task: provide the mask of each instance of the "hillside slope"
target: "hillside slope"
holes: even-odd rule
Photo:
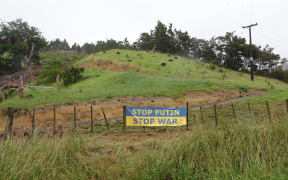
[[[84,79],[76,84],[64,88],[58,93],[53,90],[33,89],[25,91],[25,94],[31,94],[34,98],[20,100],[16,96],[0,104],[0,107],[15,106],[28,107],[46,104],[58,104],[82,102],[93,99],[110,99],[115,97],[132,96],[144,96],[148,97],[163,96],[176,98],[181,97],[188,92],[203,91],[209,94],[216,90],[226,89],[230,89],[241,92],[246,92],[250,89],[274,92],[284,91],[288,87],[286,83],[281,82],[277,80],[272,80],[258,76],[255,77],[255,81],[251,82],[248,74],[237,72],[212,65],[198,62],[187,58],[166,54],[141,51],[123,50],[114,49],[109,51],[96,53],[76,61],[74,65],[85,67]]]

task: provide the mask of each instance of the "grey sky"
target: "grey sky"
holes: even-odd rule
[[[288,22],[286,19],[288,16],[288,0],[181,0],[96,0],[4,0],[0,0],[0,19],[7,21],[15,20],[17,18],[21,18],[27,21],[31,25],[38,27],[43,33],[47,40],[52,40],[58,38],[66,38],[70,45],[75,42],[82,44],[85,42],[94,42],[111,38],[118,40],[123,40],[126,36],[130,42],[134,42],[139,36],[141,32],[147,32],[156,25],[157,19],[166,24],[171,23],[178,29],[188,31],[191,36],[208,39],[213,36],[223,35],[227,32],[237,31],[235,32],[244,37],[248,38],[248,30],[244,29],[240,26],[258,22],[259,26],[253,28],[253,43],[263,46],[268,44],[275,48],[275,52],[280,53],[281,57],[288,57],[287,46],[288,34],[287,30]]]

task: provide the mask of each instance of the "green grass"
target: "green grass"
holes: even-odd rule
[[[224,115],[219,117],[219,128],[214,128],[214,121],[209,121],[206,107],[205,112],[206,117],[204,126],[196,118],[191,122],[190,131],[174,128],[169,128],[166,133],[158,133],[147,128],[145,133],[130,129],[126,134],[122,134],[112,129],[108,133],[84,135],[72,133],[67,133],[63,138],[39,137],[35,136],[30,139],[9,139],[0,144],[0,179],[288,179],[288,156],[287,152],[288,128],[287,120],[284,113],[271,123],[256,117],[255,121],[240,121],[236,122],[225,113],[228,107],[223,106],[221,111]]]
[[[92,65],[99,61],[112,63],[113,66],[124,65],[134,67],[124,72],[114,72],[95,69],[86,69],[84,73],[85,78],[81,81],[69,87],[62,87],[60,94],[53,90],[47,90],[39,89],[25,90],[25,94],[31,94],[34,98],[21,100],[15,96],[0,104],[0,107],[14,106],[15,107],[28,107],[37,106],[45,104],[57,104],[79,102],[97,98],[110,98],[122,96],[160,96],[179,97],[185,92],[199,90],[210,92],[214,90],[225,88],[233,88],[244,92],[248,89],[252,89],[267,90],[274,94],[285,93],[288,86],[283,82],[258,76],[256,76],[255,81],[251,82],[248,74],[232,71],[217,67],[211,71],[211,65],[197,62],[193,60],[182,57],[169,56],[166,54],[147,52],[143,51],[119,50],[111,50],[109,51],[96,53],[86,57],[81,54],[78,56],[70,52],[44,52],[40,54],[44,62],[50,59],[57,58],[65,59],[76,66],[81,66],[87,64]],[[165,62],[166,66],[162,67],[161,63]],[[120,55],[115,53],[119,51]],[[51,85],[55,87],[55,84]]]
[[[87,56],[86,54],[82,53],[80,53],[72,51],[41,51],[40,54],[40,61],[41,63],[45,63],[45,61],[48,61],[52,59],[58,59],[62,61],[63,63],[64,64],[71,65],[78,61],[79,60]]]
[[[195,86],[199,90],[204,90],[208,87],[213,88],[217,88],[217,85],[209,81],[194,79],[177,78],[167,77],[160,77],[137,73],[135,72],[129,72],[117,73],[90,69],[85,71],[85,75],[89,74],[95,77],[91,77],[76,84],[62,90],[58,93],[54,90],[48,90],[36,89],[26,90],[24,94],[32,94],[34,98],[21,100],[16,97],[9,99],[1,104],[2,107],[12,106],[23,107],[37,106],[44,104],[55,104],[68,103],[78,101],[84,101],[97,98],[110,98],[122,96],[177,96],[186,91],[195,90]]]

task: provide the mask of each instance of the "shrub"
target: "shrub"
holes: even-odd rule
[[[162,67],[166,66],[166,63],[162,62],[164,63],[161,63],[161,66],[164,66]]]
[[[64,70],[63,70],[61,61],[57,59],[54,59],[50,61],[45,63],[42,68],[37,78],[37,84],[50,84],[55,82],[57,74],[62,74]]]
[[[210,64],[209,67],[210,70],[215,70],[216,68],[216,66],[212,64]]]
[[[241,91],[239,92],[244,92],[244,93],[248,92],[248,89],[247,88],[242,86],[238,86],[237,88]]]
[[[79,81],[82,77],[83,76],[80,74],[84,72],[84,68],[76,68],[72,66],[72,67],[66,69],[63,74],[63,81],[65,86],[70,85]]]

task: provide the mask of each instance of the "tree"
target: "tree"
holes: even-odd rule
[[[6,73],[10,73],[18,71],[23,68],[29,68],[32,63],[36,63],[37,60],[39,60],[38,54],[39,50],[47,45],[46,41],[39,30],[35,27],[31,26],[26,22],[21,19],[16,19],[15,21],[7,22],[1,22],[0,27],[0,69],[6,69]]]
[[[276,54],[272,51],[274,51],[274,48],[272,48],[268,45],[266,45],[261,51],[260,49],[259,56],[259,60],[258,58],[257,63],[259,66],[259,70],[261,70],[265,69],[269,71],[271,71],[273,67],[277,65],[280,59],[280,58],[279,54]]]
[[[66,50],[70,50],[70,47],[67,41],[66,40],[65,38],[62,42],[58,37],[57,39],[50,41],[48,47],[50,50],[61,51],[61,50],[65,51]]]
[[[95,51],[95,45],[92,43],[85,43],[81,48],[82,52],[89,54],[96,52]]]
[[[138,40],[137,45],[139,49],[148,50],[152,50],[155,46],[155,41],[151,32],[150,34],[148,33],[141,33],[140,38]]]
[[[172,45],[170,36],[167,33],[167,28],[162,22],[158,21],[154,31],[155,45],[155,50],[165,53],[174,53],[172,49]]]
[[[187,31],[185,32],[180,31],[182,30],[176,30],[175,28],[175,36],[176,42],[174,43],[175,48],[175,52],[180,53],[178,54],[188,55],[190,54],[191,40],[191,38]],[[170,32],[170,27],[169,30]]]
[[[232,32],[233,33],[228,33],[227,32],[225,36],[220,36],[216,38],[216,43],[217,49],[219,52],[218,57],[222,59],[222,62],[223,66],[229,68],[233,70],[239,70],[244,68],[244,64],[245,52],[247,50],[248,46],[247,46],[245,38],[242,38],[237,36]]]
[[[71,46],[71,50],[77,52],[81,52],[81,46],[79,44],[75,43]]]

